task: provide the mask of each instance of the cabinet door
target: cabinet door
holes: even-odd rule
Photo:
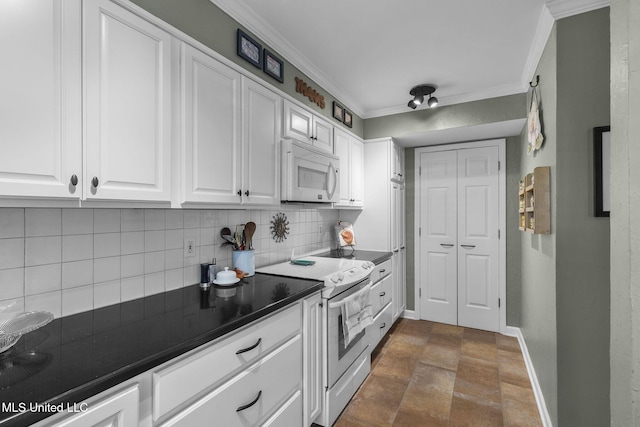
[[[263,86],[244,77],[243,96],[243,151],[244,155],[242,187],[243,195],[243,203],[266,205],[280,204],[280,146],[279,142],[281,131],[281,97]]]
[[[322,411],[322,334],[322,311],[320,294],[315,295],[303,301],[303,320],[304,324],[303,343],[303,383],[304,401],[303,410],[305,426],[310,426]]]
[[[333,141],[333,126],[329,122],[322,119],[314,115],[313,120],[313,129],[312,133],[313,137],[313,145],[318,148],[326,151],[332,153],[334,152]]]
[[[191,46],[183,44],[182,59],[182,90],[184,162],[183,175],[183,202],[230,203],[240,203],[242,156],[240,134],[240,122],[241,100],[240,95],[241,75],[237,72]]]
[[[84,3],[84,42],[86,138],[85,198],[90,199],[106,199],[170,201],[171,104],[171,36],[157,27],[107,0],[96,0]]]
[[[85,408],[84,403],[77,404],[77,411],[86,410],[53,425],[53,427],[87,427],[91,426],[100,427],[124,427],[138,425],[139,419],[138,411],[139,407],[139,389],[137,384],[115,394],[100,400],[90,403]]]
[[[306,143],[311,144],[313,117],[311,113],[285,100],[284,103],[284,136],[287,138],[292,138]]]
[[[82,153],[81,50],[81,1],[43,0],[22,0],[17,2],[5,1],[0,3],[0,50],[3,54],[3,64],[0,68],[0,178],[0,196],[68,197],[79,198],[82,193]],[[73,174],[79,178],[77,186],[71,184]]]
[[[339,191],[340,197],[338,204],[340,206],[351,206],[350,176],[351,172],[350,163],[350,139],[348,135],[337,128],[335,134],[335,153],[340,159],[340,175],[341,175]]]
[[[364,206],[364,146],[362,142],[352,138],[350,154],[350,174],[352,206],[357,206],[361,207]]]

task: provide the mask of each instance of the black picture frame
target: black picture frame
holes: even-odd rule
[[[610,151],[611,147],[610,130],[610,126],[602,126],[593,128],[594,150],[594,213],[595,217],[610,217]]]
[[[241,57],[258,68],[262,69],[262,46],[252,38],[239,28],[237,31],[237,55]]]
[[[352,122],[352,113],[349,111],[345,109],[344,112],[344,117],[343,122],[347,127],[352,128],[353,123]]]
[[[263,51],[263,70],[265,73],[281,83],[285,82],[284,81],[284,66],[283,61],[278,58],[265,48]]]
[[[344,118],[344,107],[335,101],[333,101],[333,117],[337,120],[341,122],[343,122]]]

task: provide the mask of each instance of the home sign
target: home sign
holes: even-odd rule
[[[301,78],[295,77],[296,87],[296,92],[302,94],[308,98],[312,102],[318,105],[321,109],[325,109],[325,101],[324,96],[320,94],[315,90],[311,87],[306,84]]]

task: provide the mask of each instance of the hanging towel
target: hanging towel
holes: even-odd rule
[[[542,134],[542,130],[539,115],[538,105],[535,88],[534,89],[532,95],[531,108],[528,117],[528,138],[527,155],[541,148],[544,138]]]
[[[368,326],[372,323],[373,317],[372,308],[370,300],[370,294],[371,284],[368,284],[361,290],[345,298],[342,302],[341,311],[342,309],[343,333],[345,341],[345,347],[348,346],[351,340]]]

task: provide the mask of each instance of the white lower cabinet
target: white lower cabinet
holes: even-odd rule
[[[387,333],[392,325],[394,320],[393,317],[393,312],[392,304],[388,303],[373,319],[373,324],[369,326],[370,344],[370,348],[373,350]]]
[[[50,426],[55,427],[126,427],[138,425],[139,417],[139,390],[138,385],[133,385],[112,394],[102,399],[88,403],[78,403],[74,409],[78,411],[76,414],[65,419]]]
[[[266,427],[288,427],[297,426],[300,420],[299,415],[302,410],[303,400],[302,392],[298,391],[286,402],[279,408],[280,409],[261,426]]]
[[[310,426],[322,411],[323,392],[322,379],[323,372],[322,365],[322,301],[319,293],[314,296],[307,298],[303,303],[303,323],[304,327],[303,340],[303,380],[304,400],[303,411],[304,426]]]
[[[162,425],[165,426],[198,426],[214,423],[225,427],[255,425],[279,409],[282,405],[286,404],[289,398],[300,391],[302,366],[301,365],[302,341],[301,336],[297,335],[268,355],[234,377]],[[302,415],[300,411],[296,416],[299,423]]]

